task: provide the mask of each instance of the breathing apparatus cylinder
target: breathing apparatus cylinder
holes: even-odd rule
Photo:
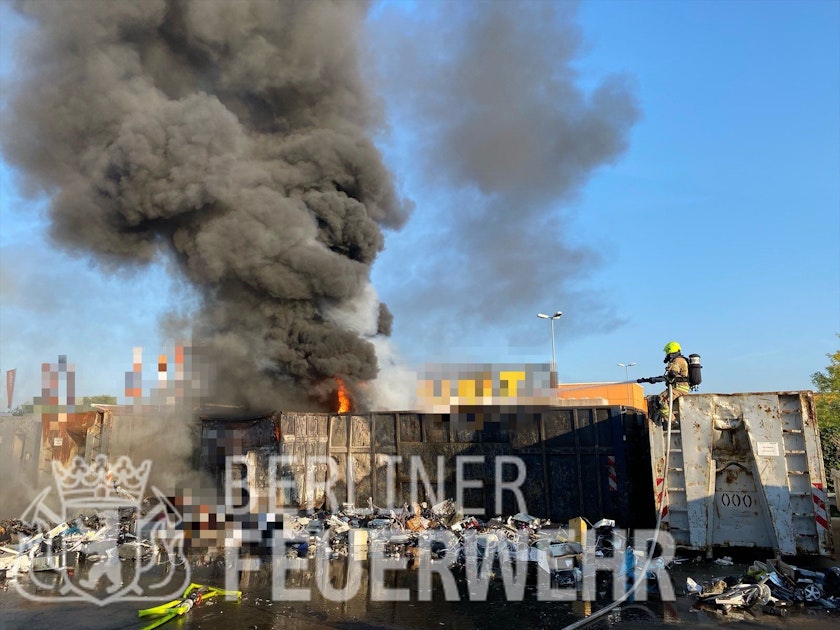
[[[701,372],[702,368],[701,362],[701,358],[699,354],[690,354],[688,358],[688,363],[689,375],[688,373],[689,385],[692,388],[696,388],[702,383],[702,376]]]

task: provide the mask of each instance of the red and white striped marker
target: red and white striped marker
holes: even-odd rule
[[[667,494],[665,484],[665,477],[658,477],[656,480],[656,507],[661,513],[663,521],[668,513]]]
[[[818,525],[827,530],[829,529],[828,520],[825,502],[825,494],[821,483],[812,483],[812,495],[814,504],[815,520]]]

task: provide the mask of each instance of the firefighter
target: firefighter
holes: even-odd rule
[[[664,347],[665,357],[663,362],[667,364],[665,372],[665,380],[671,386],[659,395],[659,411],[662,419],[666,420],[670,417],[669,398],[669,393],[668,389],[672,390],[673,400],[689,392],[689,384],[688,379],[689,371],[687,359],[681,353],[681,345],[675,341],[670,341]]]

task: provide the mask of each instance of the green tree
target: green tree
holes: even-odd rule
[[[825,371],[812,374],[811,379],[813,384],[817,390],[816,403],[818,423],[823,454],[823,460],[827,475],[831,469],[840,469],[840,350],[830,354],[825,355],[831,360]],[[839,489],[835,488],[835,493]]]
[[[107,404],[114,405],[118,402],[116,396],[104,395],[96,395],[94,396],[89,396],[83,397],[83,405],[88,407],[94,404]]]

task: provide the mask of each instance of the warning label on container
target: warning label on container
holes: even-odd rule
[[[766,456],[770,457],[779,456],[779,444],[776,442],[757,442],[757,455],[762,456]]]

